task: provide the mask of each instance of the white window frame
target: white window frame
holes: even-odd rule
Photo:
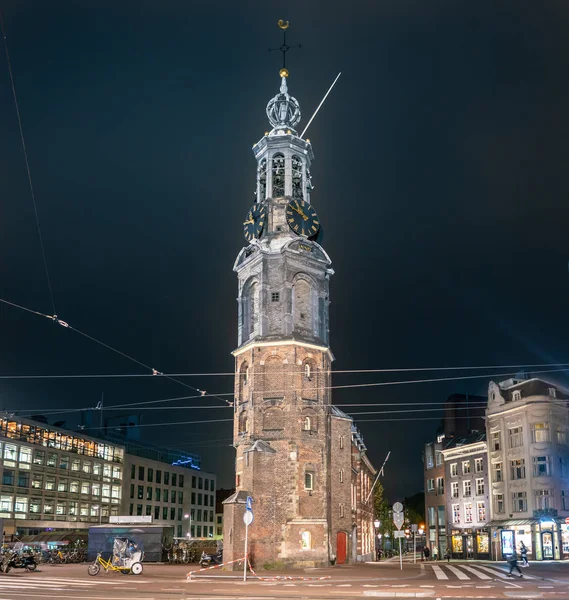
[[[480,496],[485,494],[485,487],[484,478],[477,478],[476,481],[476,495]]]
[[[461,483],[463,483],[463,497],[471,497],[472,493],[472,488],[471,481],[469,480],[465,480]]]
[[[457,477],[458,475],[458,465],[457,463],[454,463],[450,464],[450,473],[451,477]]]
[[[469,502],[464,504],[464,523],[472,523],[473,521],[473,509],[472,504],[473,503]]]
[[[452,513],[453,523],[460,523],[460,504],[452,504]]]
[[[459,482],[457,481],[453,481],[455,482],[451,482],[451,497],[454,498],[459,498]]]
[[[464,475],[472,473],[471,472],[471,461],[469,460],[466,460],[462,461],[462,472]]]

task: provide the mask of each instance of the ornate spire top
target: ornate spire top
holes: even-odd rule
[[[270,100],[267,106],[266,111],[269,121],[273,127],[272,134],[283,132],[291,130],[295,133],[294,128],[300,121],[301,117],[300,107],[298,101],[293,97],[288,94],[288,88],[286,79],[290,73],[286,67],[286,53],[293,47],[301,47],[300,44],[292,47],[287,44],[286,37],[286,32],[289,26],[289,22],[281,19],[277,23],[279,28],[283,31],[283,44],[278,48],[271,49],[268,51],[280,50],[283,57],[283,65],[279,72],[281,79],[280,93]]]

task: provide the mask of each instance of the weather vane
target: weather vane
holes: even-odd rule
[[[286,67],[286,54],[290,49],[295,48],[302,48],[301,44],[293,46],[288,46],[286,39],[287,30],[289,27],[289,21],[285,21],[281,19],[277,24],[279,28],[283,31],[283,43],[279,48],[275,48],[269,49],[269,53],[270,52],[277,50],[281,51],[283,59],[282,68],[280,72],[281,77],[287,77],[289,73]]]

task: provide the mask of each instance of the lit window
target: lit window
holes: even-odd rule
[[[462,464],[462,470],[463,474],[470,474],[471,472],[471,466],[470,461],[463,461]]]
[[[477,502],[477,510],[478,522],[481,523],[485,523],[486,519],[486,512],[485,503],[483,502]]]
[[[303,429],[306,431],[310,431],[311,429],[311,420],[309,416],[305,416],[304,418],[303,425]]]
[[[301,535],[301,548],[304,549],[310,549],[311,547],[311,533],[307,531],[303,531]]]
[[[532,442],[550,442],[549,427],[549,423],[532,423]]]
[[[460,505],[458,504],[453,504],[452,507],[453,523],[460,523]]]

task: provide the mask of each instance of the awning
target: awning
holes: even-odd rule
[[[44,533],[30,536],[19,536],[17,540],[26,543],[41,543],[39,542],[53,543],[72,544],[77,541],[87,541],[88,534],[84,533],[70,532],[71,533],[61,532]]]
[[[487,523],[484,527],[492,527],[496,528],[498,527],[505,528],[513,526],[530,525],[536,524],[540,520],[533,518],[529,519],[525,519],[503,520],[498,520]]]

